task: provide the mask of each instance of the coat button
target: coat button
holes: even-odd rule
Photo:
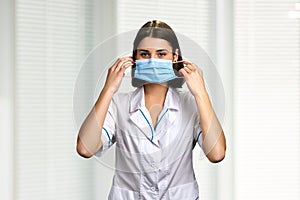
[[[153,162],[152,161],[150,165],[154,168],[156,168],[156,165],[154,161]]]

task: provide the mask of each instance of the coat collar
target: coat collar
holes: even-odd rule
[[[145,108],[144,88],[143,86],[142,86],[140,87],[138,87],[132,94],[130,100],[130,111],[131,113],[137,111],[138,109]],[[169,86],[167,93],[164,105],[165,108],[176,110],[179,110],[179,96],[178,91],[170,87]]]
[[[158,140],[157,134],[154,127],[152,127],[151,118],[149,113],[145,106],[144,92],[144,88],[143,86],[138,88],[132,93],[132,95],[130,99],[130,118],[132,122],[136,125],[151,142],[157,146],[160,146]],[[164,123],[160,124],[160,129],[165,129],[165,127],[170,127],[170,126],[174,121],[175,120],[177,111],[179,111],[179,96],[178,92],[171,88],[169,88],[166,97],[163,111],[168,111],[170,112],[166,112],[166,114],[164,118]]]

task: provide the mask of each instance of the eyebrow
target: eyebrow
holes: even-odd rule
[[[165,49],[159,49],[155,51],[157,52],[168,51],[169,53],[169,50]],[[149,50],[143,49],[137,49],[138,51],[142,51],[149,52]]]

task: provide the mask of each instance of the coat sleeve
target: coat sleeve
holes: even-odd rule
[[[99,151],[94,154],[95,156],[100,157],[115,143],[116,122],[116,108],[114,99],[113,98],[109,106],[108,111],[106,115],[102,129],[100,135],[101,133],[101,137],[103,145],[99,150]]]

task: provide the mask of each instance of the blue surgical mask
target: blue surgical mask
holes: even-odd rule
[[[134,74],[134,78],[135,78],[149,82],[154,83],[162,83],[176,78],[176,76],[173,70],[173,65],[172,60],[159,59],[153,58],[149,58],[151,59],[136,60],[136,68]]]

